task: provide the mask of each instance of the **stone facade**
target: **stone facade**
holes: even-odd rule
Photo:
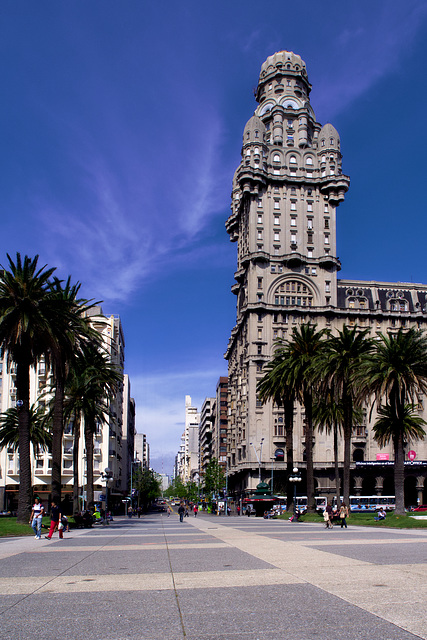
[[[237,242],[237,268],[232,291],[237,295],[237,316],[226,353],[229,367],[229,407],[228,452],[229,486],[237,496],[253,491],[258,481],[258,463],[254,450],[262,450],[261,471],[267,480],[277,451],[285,448],[283,411],[269,403],[264,406],[257,400],[256,386],[263,373],[263,366],[273,354],[275,338],[289,338],[293,327],[309,322],[317,324],[317,328],[340,329],[345,325],[370,329],[371,335],[404,327],[425,327],[427,322],[427,284],[339,281],[337,274],[341,267],[336,248],[336,211],[349,187],[349,177],[343,174],[339,135],[332,124],[318,124],[309,100],[310,88],[304,61],[292,52],[282,51],[269,57],[262,66],[256,94],[258,106],[244,129],[241,161],[234,175],[231,212],[225,226],[232,242]],[[380,451],[373,439],[371,428],[375,415],[370,416],[368,406],[363,421],[354,427],[353,448],[352,492],[357,493],[392,493],[392,446]],[[333,438],[316,430],[314,449],[315,476],[317,491],[325,495],[333,492]],[[408,490],[411,500],[423,500],[427,463],[427,442],[415,443],[416,463],[408,467]],[[295,411],[294,454],[297,465],[304,471],[304,409],[297,405]],[[276,458],[274,462],[275,488],[285,481],[285,463]],[[390,460],[381,465],[376,456],[388,453]],[[419,397],[420,415],[427,417],[423,399]],[[343,446],[340,442],[340,460],[343,454]]]

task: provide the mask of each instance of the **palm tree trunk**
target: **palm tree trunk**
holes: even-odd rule
[[[18,523],[27,523],[31,512],[32,494],[31,462],[30,455],[30,431],[29,402],[30,366],[28,362],[16,362],[16,383],[18,402],[22,404],[18,408],[19,451],[19,478],[20,482],[19,487],[17,520]]]
[[[402,430],[399,431],[393,440],[395,460],[394,465],[395,498],[396,504],[395,509],[395,513],[399,515],[405,515],[404,492],[404,458],[403,435]]]
[[[93,473],[94,438],[93,436],[95,431],[95,422],[85,419],[84,433],[85,437],[86,460],[87,472],[87,502],[88,508],[92,508],[94,505]]]
[[[343,477],[343,500],[348,507],[350,503],[349,497],[350,493],[350,476],[351,454],[352,420],[353,422],[352,398],[346,389],[343,394],[343,422],[344,444],[344,454]]]
[[[333,429],[334,445],[334,462],[335,478],[336,494],[337,508],[339,509],[341,505],[341,501],[340,478],[338,456],[338,427],[335,422]]]
[[[63,413],[64,391],[64,377],[59,370],[59,366],[56,370],[56,382],[53,413],[52,428],[52,469],[51,474],[52,494],[52,498],[58,505],[61,504],[62,476],[62,456],[63,434]]]
[[[80,413],[77,411],[74,417],[73,428],[73,513],[80,512],[79,495],[79,452],[80,430]],[[84,473],[84,467],[83,470]]]
[[[314,481],[313,458],[313,429],[312,406],[312,396],[311,392],[306,392],[304,396],[305,420],[306,426],[305,440],[306,454],[307,491],[307,511],[313,513],[315,512],[316,508],[314,497]]]
[[[285,399],[284,404],[285,422],[286,444],[287,477],[288,478],[292,475],[294,466],[293,455],[293,421],[294,399],[293,397],[289,399]],[[287,480],[287,510],[290,511],[293,507],[293,488],[292,483]]]

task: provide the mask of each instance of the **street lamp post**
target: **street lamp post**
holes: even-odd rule
[[[294,513],[293,522],[297,521],[296,515],[297,511],[296,498],[296,489],[297,483],[301,481],[301,476],[298,468],[294,466],[292,475],[289,476],[288,480],[293,483],[294,489],[293,511]]]
[[[260,443],[260,456],[258,456],[258,454],[253,443],[252,442],[248,443],[253,447],[258,463],[259,469],[259,483],[261,483],[261,466],[262,454],[262,450],[264,438],[261,438]]]
[[[271,473],[271,480],[270,484],[271,494],[273,497],[273,490],[274,472],[274,465],[275,457],[271,457],[273,458],[270,458],[272,462]]]
[[[108,507],[108,490],[110,485],[111,487],[111,481],[113,477],[113,474],[110,468],[106,467],[104,470],[101,474],[102,479],[104,480],[106,485],[105,490],[105,513],[104,524],[108,525],[109,523],[107,515]]]

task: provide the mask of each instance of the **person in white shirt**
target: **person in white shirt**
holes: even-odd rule
[[[41,539],[41,534],[42,518],[44,514],[44,508],[40,501],[38,497],[36,497],[32,510],[30,518],[30,523],[35,533],[35,539]]]

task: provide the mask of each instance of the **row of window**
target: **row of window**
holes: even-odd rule
[[[292,245],[297,243],[297,231],[291,231],[290,241]],[[264,231],[263,228],[257,228],[257,240],[263,240],[263,235]],[[309,243],[313,243],[313,231],[309,227],[308,231],[307,240]],[[326,245],[330,244],[330,237],[329,233],[324,233],[324,244]],[[280,241],[280,230],[274,230],[274,241]]]
[[[290,210],[297,210],[297,199],[292,199],[293,194],[297,195],[296,193],[296,189],[291,189]],[[273,207],[276,211],[281,209],[280,202],[280,197],[274,197],[274,202]],[[313,212],[313,200],[307,200],[307,212]],[[263,209],[263,200],[261,196],[257,202],[258,209]],[[330,214],[328,203],[324,203],[324,214]],[[312,196],[312,191],[311,189],[307,194],[307,196]],[[274,189],[274,193],[280,193],[278,189]]]
[[[282,306],[303,306],[312,307],[312,300],[313,300],[311,296],[282,296],[276,295],[274,298],[274,304]]]
[[[307,229],[312,231],[313,227],[314,219],[313,217],[307,217]],[[296,227],[298,219],[296,215],[291,215],[290,224],[291,227]],[[280,215],[275,214],[273,223],[276,227],[281,224],[281,220]],[[329,230],[330,226],[330,220],[328,217],[324,217],[324,228]],[[258,214],[257,219],[257,224],[263,224],[263,214]]]
[[[282,162],[282,158],[280,154],[276,153],[275,152],[272,159],[274,163],[280,163]],[[312,166],[314,165],[313,158],[314,157],[308,156],[305,158],[305,162],[306,166]],[[292,155],[291,155],[288,160],[289,165],[292,165],[297,164],[297,160],[296,156]],[[250,155],[249,149],[246,153],[246,155]],[[256,153],[255,149],[257,149],[255,147],[254,152],[255,153]]]

